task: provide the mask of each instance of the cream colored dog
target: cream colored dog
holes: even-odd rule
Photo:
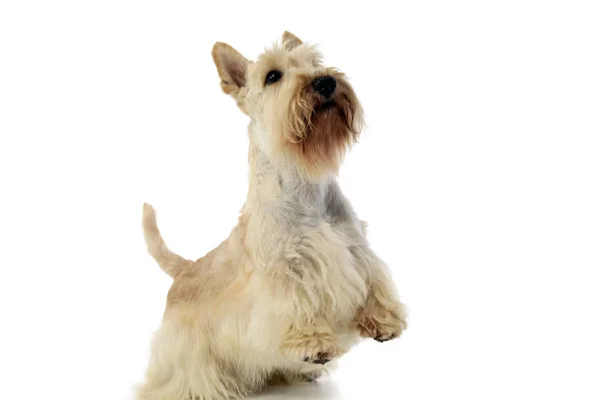
[[[198,261],[186,260],[168,250],[157,228],[154,210],[149,204],[144,205],[143,229],[149,252],[174,281],[168,295],[163,322],[153,341],[151,358],[144,383],[138,388],[138,400],[207,400],[240,398],[274,381],[292,382],[315,380],[324,371],[324,364],[348,351],[362,336],[384,341],[398,337],[407,326],[405,309],[398,299],[386,266],[369,247],[364,227],[338,186],[336,174],[345,152],[356,140],[362,127],[362,110],[355,94],[344,75],[334,69],[323,67],[321,53],[286,31],[280,44],[261,55],[256,62],[249,61],[227,44],[215,43],[212,53],[224,92],[232,96],[241,110],[250,117],[249,134],[249,191],[237,225],[227,239]]]

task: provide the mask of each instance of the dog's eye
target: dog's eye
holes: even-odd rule
[[[265,85],[273,84],[274,83],[280,80],[282,76],[282,72],[277,70],[270,70],[266,75],[265,81]]]

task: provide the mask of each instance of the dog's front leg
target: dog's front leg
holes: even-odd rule
[[[296,361],[302,361],[314,364],[325,364],[330,361],[341,353],[336,337],[325,321],[319,321],[307,327],[292,326],[287,334],[283,343],[282,350],[286,357]]]
[[[361,335],[382,342],[397,338],[407,327],[407,316],[406,307],[399,301],[394,284],[389,275],[388,267],[373,253],[369,251],[369,292],[365,303],[357,313],[356,322]]]

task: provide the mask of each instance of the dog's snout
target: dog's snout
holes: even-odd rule
[[[329,98],[335,90],[336,86],[336,79],[331,76],[320,76],[313,80],[312,85],[315,91],[325,98]]]

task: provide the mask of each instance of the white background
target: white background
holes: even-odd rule
[[[0,5],[0,367],[0,399],[131,400],[131,387],[142,379],[152,332],[158,328],[170,280],[146,253],[140,225],[142,203],[147,200],[157,208],[160,228],[170,248],[191,259],[202,255],[223,240],[234,225],[246,193],[246,118],[221,91],[209,51],[215,41],[226,41],[252,59],[288,29],[306,41],[321,43],[328,62],[346,72],[363,102],[369,127],[343,167],[339,181],[361,217],[369,222],[372,246],[391,266],[399,289],[411,312],[409,329],[399,341],[383,344],[364,342],[343,360],[340,370],[323,383],[270,393],[264,399],[600,399],[600,14],[595,1],[431,1],[357,4],[325,1],[220,3],[136,1],[3,1]]]

